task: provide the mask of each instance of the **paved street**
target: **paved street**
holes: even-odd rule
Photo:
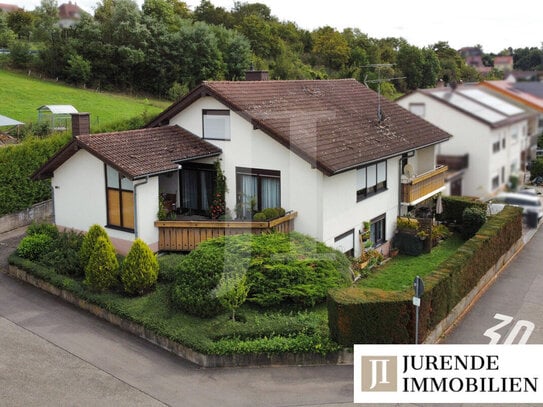
[[[455,329],[450,332],[444,343],[466,344],[473,343],[483,344],[490,343],[491,338],[485,335],[486,331],[495,327],[496,331],[494,335],[498,343],[505,343],[509,340],[513,343],[520,343],[525,336],[526,343],[543,344],[543,269],[542,264],[543,232],[539,230],[516,257],[507,266],[496,280],[480,298]],[[497,329],[497,324],[504,325]],[[490,331],[486,335],[493,335]]]

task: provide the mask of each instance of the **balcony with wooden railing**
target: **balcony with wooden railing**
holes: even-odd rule
[[[290,232],[294,230],[294,220],[297,216],[297,212],[290,212],[281,217],[266,221],[236,221],[200,220],[196,221],[186,220],[156,221],[155,225],[159,230],[159,251],[189,251],[193,250],[202,242],[209,239],[227,235],[234,235],[246,233],[259,234],[272,231],[286,233]]]
[[[435,169],[413,177],[405,181],[402,181],[401,198],[402,204],[413,204],[426,197],[429,197],[443,188],[445,184],[445,174],[449,168],[444,165],[438,165]]]

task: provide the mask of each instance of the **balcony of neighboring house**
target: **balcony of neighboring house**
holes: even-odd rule
[[[297,212],[291,211],[281,216],[268,220],[259,221],[251,220],[215,220],[209,219],[187,220],[191,217],[180,217],[176,220],[160,221],[156,221],[155,225],[159,230],[159,251],[189,251],[193,250],[202,242],[209,239],[227,235],[234,235],[246,233],[259,234],[273,231],[283,233],[288,233],[294,230],[294,220],[297,216]]]
[[[402,177],[401,188],[401,201],[402,205],[414,205],[427,199],[439,192],[445,189],[445,178],[448,167],[445,165],[438,165],[433,170],[427,171],[421,174],[410,174]]]

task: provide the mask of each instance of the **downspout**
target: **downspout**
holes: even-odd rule
[[[138,225],[138,212],[137,193],[137,189],[139,186],[147,184],[149,181],[149,175],[147,175],[144,182],[139,182],[141,183],[134,184],[134,233],[136,240],[139,236]]]
[[[402,195],[401,197],[402,189],[402,184],[401,180],[402,174],[402,162],[403,158],[401,155],[398,162],[398,174],[399,172],[398,181],[398,216],[402,216],[401,211],[401,205]]]

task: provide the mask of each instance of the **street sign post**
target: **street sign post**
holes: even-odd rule
[[[413,299],[413,303],[416,308],[416,319],[415,340],[415,344],[418,344],[419,316],[420,299],[424,292],[424,284],[422,280],[419,276],[416,276],[413,283],[414,291],[415,293]]]

